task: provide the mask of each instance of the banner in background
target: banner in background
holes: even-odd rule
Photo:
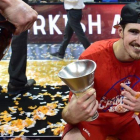
[[[117,30],[113,28],[113,25],[116,25],[120,20],[120,12],[124,4],[87,4],[85,8],[83,10],[83,17],[81,23],[81,24],[86,35],[90,41],[91,43],[100,40],[112,38],[117,38],[118,36],[116,31]],[[67,22],[67,17],[66,12],[63,6],[64,5],[33,5],[34,9],[38,12],[38,20],[34,23],[33,28],[30,29],[28,39],[29,37],[29,42],[27,43],[46,44],[58,44],[62,42],[65,26]],[[75,34],[74,34],[71,40],[71,43],[79,43],[79,42]]]

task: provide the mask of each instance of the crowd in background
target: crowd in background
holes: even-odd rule
[[[86,2],[134,2],[137,0],[83,0]],[[62,1],[60,0],[29,0],[29,3],[59,3]]]
[[[29,3],[49,3],[58,2],[62,2],[59,0],[29,0]]]

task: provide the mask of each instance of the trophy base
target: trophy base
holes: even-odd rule
[[[97,110],[93,117],[91,117],[87,120],[85,121],[93,121],[97,119],[99,115],[98,111]]]

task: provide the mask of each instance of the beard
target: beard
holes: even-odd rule
[[[138,54],[134,53],[130,53],[132,54],[129,54],[130,58],[132,58],[134,60],[140,60],[140,53]]]
[[[138,60],[140,59],[140,45],[135,42],[131,42],[129,45],[129,47],[124,47],[131,61]]]

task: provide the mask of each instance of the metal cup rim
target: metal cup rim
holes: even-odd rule
[[[94,72],[97,66],[95,62],[93,60],[85,59],[81,59],[83,60],[78,60],[69,64],[65,66],[59,71],[58,76],[59,78],[72,79],[77,79],[81,77],[82,77],[84,76],[74,77],[76,78],[71,77],[73,78],[68,78],[61,76],[60,75],[61,70],[62,71],[67,67],[73,63],[80,61],[92,61],[90,62],[94,63],[94,69],[90,72],[93,73]],[[86,76],[90,74],[88,74],[83,75]]]

